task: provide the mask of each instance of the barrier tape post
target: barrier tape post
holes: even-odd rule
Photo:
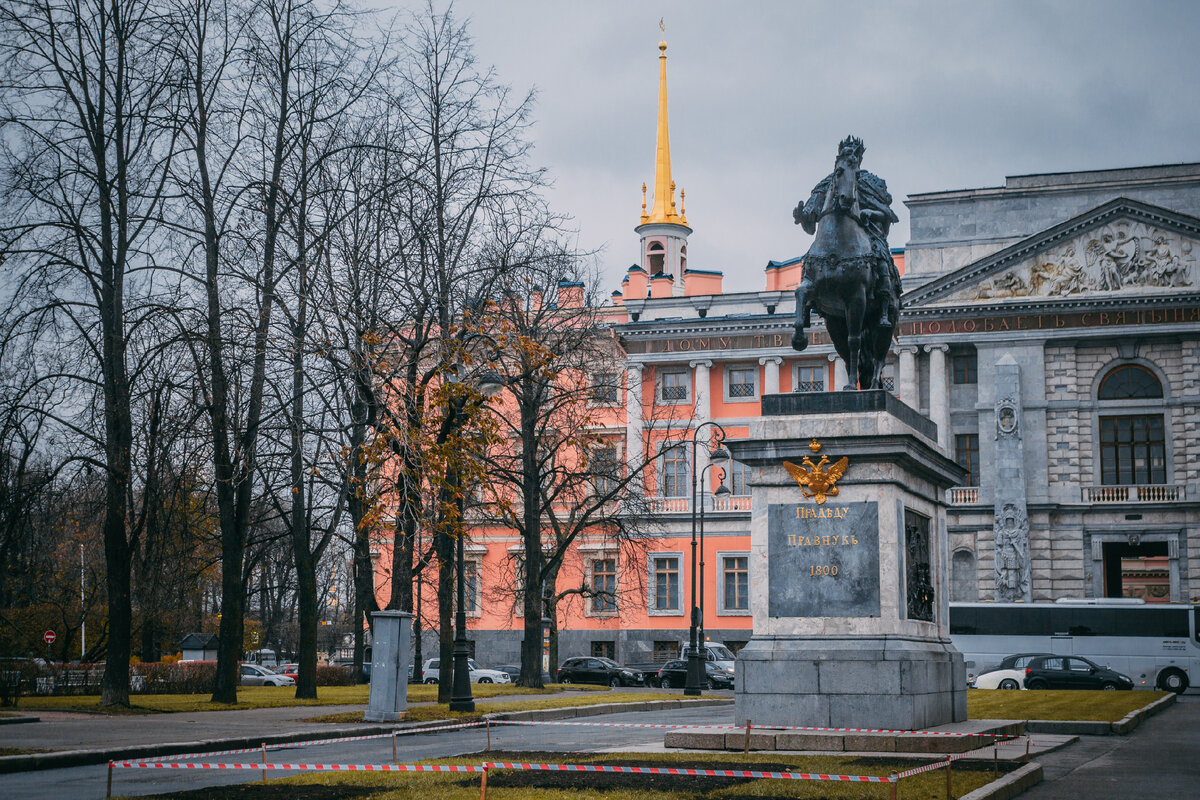
[[[392,750],[392,759],[393,763],[397,761],[397,740],[396,733],[397,732],[393,731],[391,736]]]
[[[108,765],[107,784],[107,789],[106,798],[112,798],[113,763],[114,762],[109,761]]]
[[[745,724],[744,754],[749,754],[751,721],[750,719],[746,719]]]
[[[266,762],[266,744],[264,741],[261,746],[261,761],[264,765]],[[266,771],[265,766],[262,771],[262,779],[265,783],[266,779]]]
[[[491,747],[490,731],[491,723],[491,719],[487,717],[486,722],[486,727],[487,741],[485,751],[490,753]]]
[[[1031,738],[1027,736],[1026,739],[1026,747],[1024,759],[1024,763],[1028,763],[1030,756],[1030,750]]]
[[[998,777],[998,745],[994,740],[993,745],[993,778]]]
[[[894,772],[889,775],[889,800],[898,800],[898,788],[899,780],[896,773]]]
[[[953,800],[952,795],[952,759],[947,758],[946,765],[946,800]]]
[[[488,771],[489,767],[488,763],[483,765],[481,780],[481,789],[480,800],[486,800],[487,785]]]

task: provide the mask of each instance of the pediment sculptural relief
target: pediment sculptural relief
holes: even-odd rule
[[[1192,287],[1200,283],[1194,240],[1140,222],[1121,220],[1101,227],[1035,255],[1023,264],[955,293],[954,300],[979,300],[1021,297],[1046,297],[1126,291],[1133,289],[1163,289]]]

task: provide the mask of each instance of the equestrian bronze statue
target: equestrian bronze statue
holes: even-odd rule
[[[899,322],[901,282],[886,240],[891,224],[899,220],[891,208],[892,198],[883,179],[859,167],[865,148],[860,138],[848,137],[840,143],[834,171],[815,186],[808,201],[794,208],[794,221],[816,237],[803,259],[802,281],[796,290],[796,319],[792,345],[798,352],[809,346],[807,333],[812,309],[820,313],[837,352],[846,364],[849,383],[843,390],[882,388],[882,370]]]

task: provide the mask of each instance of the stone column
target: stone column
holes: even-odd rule
[[[898,346],[897,351],[899,358],[898,390],[901,401],[915,410],[919,410],[919,400],[918,378],[916,366],[916,355],[919,349],[915,346]]]
[[[846,364],[836,353],[830,353],[827,359],[834,363],[834,373],[833,386],[830,387],[831,391],[841,391],[849,382]]]
[[[765,374],[762,394],[776,394],[780,392],[779,368],[783,361],[782,357],[774,356],[764,357],[759,359],[759,364],[765,365]]]
[[[995,369],[995,454],[996,476],[994,489],[994,556],[995,600],[999,602],[1030,602],[1032,598],[1029,530],[1022,439],[1023,414],[1019,366],[1011,354],[1006,354],[997,361]]]
[[[635,470],[642,462],[643,452],[642,374],[645,367],[641,364],[631,363],[626,365],[627,382],[626,401],[626,459],[629,470]]]
[[[713,365],[712,360],[696,360],[688,363],[693,370],[694,386],[694,419],[697,426],[711,420],[711,383],[710,370]],[[690,477],[693,481],[697,481],[699,475],[709,463],[711,427],[697,433],[696,460],[694,467],[696,474]],[[708,487],[700,486],[700,499],[702,503]]]
[[[938,444],[945,452],[950,453],[950,418],[946,355],[949,349],[947,344],[930,344],[923,348],[930,354],[929,414],[932,420],[938,427]]]

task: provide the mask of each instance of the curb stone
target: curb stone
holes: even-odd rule
[[[1176,702],[1178,695],[1174,694],[1169,694],[1141,708],[1131,712],[1119,721],[1112,723],[1112,731],[1120,735],[1126,735],[1134,730],[1143,720],[1164,710],[1170,705]]]
[[[1125,735],[1130,733],[1145,719],[1164,710],[1176,701],[1177,695],[1169,694],[1131,712],[1120,720],[1111,723],[1102,721],[1078,720],[1028,720],[1027,731],[1032,733],[1072,734],[1105,736],[1114,734]]]
[[[34,716],[24,716],[4,717],[0,717],[0,725],[11,724],[17,724],[39,722],[41,718]]]
[[[1007,800],[1013,798],[1042,781],[1043,777],[1042,764],[1035,762],[1030,762],[988,784],[960,797],[959,800]]]
[[[221,739],[151,744],[92,750],[74,750],[7,756],[0,756],[0,774],[108,763],[112,760],[122,760],[207,751],[258,747],[262,744],[288,744],[346,736],[358,736],[389,733],[395,730],[406,732],[439,725],[455,720],[432,720],[414,724],[361,726],[330,731],[297,731],[248,737],[233,737]],[[534,720],[554,720],[614,713],[728,705],[734,702],[730,699],[652,701],[626,704],[605,704],[497,713],[489,716],[495,719]]]

